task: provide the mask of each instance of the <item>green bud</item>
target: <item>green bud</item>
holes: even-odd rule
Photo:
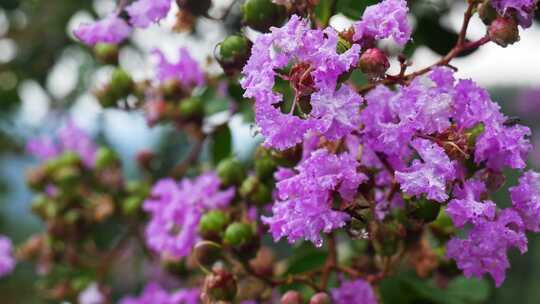
[[[77,167],[70,166],[66,167],[62,167],[55,171],[52,177],[53,181],[59,186],[63,189],[71,188],[75,185],[81,176],[81,170]]]
[[[422,197],[410,203],[409,206],[411,209],[411,215],[416,218],[421,219],[425,222],[432,222],[437,218],[441,208],[440,209],[441,204],[437,202],[429,200],[424,197]]]
[[[182,84],[176,79],[168,79],[161,85],[160,90],[161,92],[165,98],[173,99],[181,97],[185,93]]]
[[[441,209],[441,210],[437,218],[430,225],[431,227],[436,229],[438,231],[443,233],[447,235],[451,235],[455,232],[455,228],[451,219],[444,209]]]
[[[111,149],[105,147],[101,147],[98,151],[97,153],[96,160],[96,164],[95,168],[98,170],[102,170],[104,169],[118,164],[119,161],[116,152]]]
[[[249,55],[250,52],[249,47],[250,42],[246,37],[239,35],[231,35],[221,42],[219,50],[220,57],[224,60],[228,60],[241,57],[243,58]]]
[[[271,191],[269,187],[265,184],[259,181],[259,179],[255,176],[251,176],[245,179],[240,188],[239,192],[242,197],[248,201],[260,205],[271,201]]]
[[[218,244],[214,242],[208,241],[202,241],[197,243],[194,249],[194,255],[196,260],[200,267],[207,270],[211,268],[222,256],[222,247]]]
[[[97,59],[101,62],[105,64],[117,64],[118,62],[118,54],[119,52],[118,45],[113,44],[99,43],[95,45],[94,49],[94,53]]]
[[[213,210],[202,216],[199,225],[199,231],[202,237],[206,239],[214,239],[218,238],[223,232],[229,222],[229,218],[227,214],[220,210]]]
[[[123,201],[122,206],[122,210],[124,214],[129,215],[135,214],[140,208],[145,199],[138,196],[129,196]]]
[[[78,211],[74,209],[67,211],[63,216],[65,221],[70,224],[74,224],[80,217],[80,215],[79,211]]]
[[[134,83],[131,77],[125,70],[117,68],[113,73],[111,79],[111,91],[116,97],[121,98],[127,97],[132,91],[134,87]]]
[[[267,180],[272,178],[274,173],[277,169],[277,165],[275,161],[272,157],[270,152],[263,148],[259,148],[256,154],[254,164],[256,175],[262,180]]]
[[[179,112],[182,119],[188,120],[195,119],[199,119],[203,117],[204,113],[204,106],[202,100],[198,97],[191,97],[181,101],[179,107]]]
[[[223,185],[226,186],[240,185],[245,178],[246,174],[243,165],[237,160],[233,158],[229,158],[221,161],[218,165],[216,170],[218,175],[220,178]]]
[[[254,233],[253,229],[251,225],[245,223],[235,222],[228,226],[225,232],[224,239],[225,244],[235,247],[241,247],[249,243],[254,237]]]
[[[491,4],[491,0],[484,0],[478,7],[478,13],[480,18],[485,25],[490,25],[497,17],[498,16],[497,12]]]
[[[271,26],[277,26],[281,24],[284,20],[286,16],[286,12],[284,7],[273,3],[271,0],[247,0],[242,7],[243,17],[243,22],[250,27],[258,31],[263,32],[267,32]]]
[[[108,85],[103,88],[99,90],[94,92],[95,97],[97,98],[99,102],[102,107],[107,108],[116,106],[118,99],[118,98],[114,93],[112,90],[110,85]]]

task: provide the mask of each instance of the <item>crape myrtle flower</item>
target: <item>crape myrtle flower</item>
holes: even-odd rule
[[[207,210],[226,207],[234,197],[235,191],[232,187],[221,192],[219,177],[213,172],[208,172],[192,180],[185,178],[179,183],[171,179],[164,179],[157,182],[153,187],[150,198],[144,202],[143,210],[150,213],[150,221],[146,229],[146,240],[149,247],[163,255],[178,258],[184,257],[190,254],[195,244],[200,238],[198,232],[198,227],[201,216]]]
[[[3,277],[11,273],[14,269],[16,264],[16,260],[13,254],[13,245],[10,239],[5,236],[0,235],[0,277]]]
[[[171,0],[137,0],[125,8],[130,17],[130,23],[134,26],[141,28],[146,28],[153,23],[157,22],[167,16],[168,13],[171,7]]]
[[[256,121],[265,140],[265,145],[282,150],[293,146],[301,142],[309,131],[317,131],[331,140],[339,139],[358,127],[360,106],[363,100],[355,91],[345,84],[338,85],[338,77],[347,72],[357,63],[360,49],[359,45],[354,45],[344,53],[338,54],[337,50],[338,36],[336,31],[331,28],[323,30],[311,29],[308,21],[297,16],[292,16],[288,23],[280,28],[272,28],[270,33],[259,36],[254,44],[251,56],[244,68],[241,84],[245,91],[244,97],[255,99],[255,111]],[[282,112],[279,105],[284,102],[284,97],[273,90],[277,76],[289,80],[295,93],[293,104],[288,114]],[[304,112],[300,104],[302,98],[310,99],[311,112]],[[281,71],[290,67],[289,75],[282,75]],[[294,115],[296,111],[300,111],[302,115]]]
[[[74,31],[74,35],[80,40],[86,44],[92,46],[98,43],[117,44],[126,39],[132,33],[132,28],[120,17],[115,14],[111,14],[103,19],[90,23],[84,23],[78,26]]]
[[[271,233],[276,241],[283,237],[287,237],[289,242],[293,243],[301,239],[309,240],[319,247],[322,246],[321,232],[327,233],[344,226],[349,219],[349,215],[343,212],[332,209],[332,192],[337,192],[345,201],[353,201],[358,186],[367,179],[366,175],[357,172],[358,163],[353,155],[345,153],[339,155],[331,154],[326,149],[320,149],[315,151],[306,159],[301,162],[294,170],[288,169],[281,169],[276,172],[277,185],[277,198],[272,207],[272,216],[262,218],[263,222],[268,225]]]
[[[201,302],[199,300],[200,296],[200,289],[181,289],[177,291],[173,292],[169,292],[164,289],[158,284],[154,282],[151,282],[147,284],[139,297],[125,297],[119,301],[120,304],[196,304]]]
[[[414,139],[411,143],[420,156],[422,161],[415,159],[407,170],[403,172],[396,172],[396,179],[401,185],[401,189],[406,193],[412,195],[417,195],[426,194],[428,199],[442,202],[449,198],[445,186],[456,178],[455,163],[450,160],[443,148],[427,139]]]
[[[536,232],[540,231],[540,173],[532,171],[528,171],[520,177],[518,185],[509,189],[511,195],[513,207],[520,215],[522,218],[525,226],[527,230]]]
[[[169,61],[160,49],[154,49],[153,54],[159,59],[155,69],[157,79],[162,83],[171,80],[175,80],[179,82],[187,88],[192,88],[196,86],[200,86],[205,83],[204,74],[198,62],[192,58],[187,49],[180,47],[178,60],[174,62]]]
[[[527,28],[531,26],[533,21],[534,13],[538,0],[492,0],[491,4],[497,11],[501,15],[505,16],[509,16],[514,15],[517,19],[518,23],[524,28]]]
[[[456,227],[461,228],[467,223],[477,224],[486,219],[492,220],[495,216],[496,206],[492,201],[481,201],[480,197],[486,190],[485,184],[482,181],[474,179],[469,179],[461,186],[454,187],[453,197],[455,198],[450,201],[446,209],[446,211],[451,218]]]
[[[383,86],[379,86],[366,95],[367,107],[362,111],[361,120],[364,126],[362,133],[362,142],[377,152],[383,153],[395,163],[406,162],[411,156],[410,142],[416,137],[435,136],[432,141],[437,141],[436,137],[452,127],[459,134],[463,134],[469,129],[482,124],[484,130],[474,142],[474,162],[499,172],[506,167],[521,169],[525,167],[525,159],[531,147],[529,141],[530,129],[524,126],[506,124],[508,118],[501,113],[498,105],[491,100],[487,91],[470,80],[454,81],[453,72],[446,68],[437,68],[428,75],[417,78],[408,86],[403,86],[394,92]],[[460,153],[466,153],[461,148]]]
[[[359,279],[354,281],[348,281],[342,282],[338,288],[332,289],[331,293],[334,304],[347,304],[351,303],[366,304],[377,304],[377,300],[374,292],[370,284],[362,279]]]
[[[510,266],[507,255],[507,251],[513,247],[519,249],[521,253],[527,252],[527,239],[524,232],[524,224],[518,213],[510,208],[505,209],[493,220],[486,219],[480,220],[473,226],[466,239],[452,238],[447,244],[447,256],[455,260],[457,265],[464,273],[465,277],[476,277],[480,278],[485,273],[489,273],[495,281],[498,288],[505,279],[505,272]]]
[[[56,157],[62,153],[68,151],[79,154],[85,166],[91,168],[95,166],[96,156],[98,148],[92,138],[83,130],[76,125],[73,120],[68,119],[66,123],[58,132],[58,139],[56,142],[53,138],[47,137],[32,139],[27,142],[26,148],[27,152],[43,161]]]
[[[355,33],[353,39],[358,42],[383,39],[388,38],[392,38],[398,45],[405,45],[410,38],[412,33],[412,29],[408,22],[407,17],[408,8],[406,0],[385,0],[380,3],[367,7],[364,12],[362,19],[353,25]]]

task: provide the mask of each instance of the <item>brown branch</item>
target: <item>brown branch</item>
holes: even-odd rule
[[[328,236],[327,244],[328,250],[328,255],[324,266],[320,285],[320,289],[325,290],[327,287],[331,272],[338,265],[337,260],[337,252],[335,235],[331,232]]]
[[[475,5],[473,1],[468,7],[464,15],[463,23],[456,44],[449,52],[449,53],[433,64],[429,66],[409,74],[405,75],[402,74],[403,68],[403,64],[401,67],[401,72],[397,75],[389,75],[385,78],[379,81],[374,82],[361,87],[357,90],[361,94],[365,94],[374,88],[379,85],[389,85],[403,83],[408,83],[418,76],[428,73],[434,68],[438,66],[449,66],[453,68],[450,64],[451,61],[465,51],[475,49],[491,41],[487,34],[480,39],[472,42],[466,42],[466,35],[470,21],[474,13]]]

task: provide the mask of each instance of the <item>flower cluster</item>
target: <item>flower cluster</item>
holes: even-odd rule
[[[177,62],[170,62],[161,51],[157,49],[152,52],[158,59],[158,63],[155,69],[157,79],[162,83],[173,80],[173,81],[177,81],[187,88],[191,88],[196,86],[200,86],[204,84],[204,73],[200,68],[198,62],[194,60],[185,48],[181,48],[179,51],[179,57]]]
[[[310,29],[308,21],[294,15],[283,28],[272,28],[271,33],[260,36],[254,44],[251,57],[243,70],[244,78],[240,81],[245,91],[244,96],[256,99],[255,110],[256,120],[265,139],[265,145],[279,149],[285,149],[300,143],[310,131],[318,132],[333,140],[343,137],[359,126],[359,107],[363,100],[349,85],[341,84],[337,89],[339,76],[348,71],[355,65],[359,57],[360,45],[354,45],[348,50],[340,55],[337,50],[338,38],[337,32],[330,28],[323,31]],[[286,102],[283,95],[273,90],[278,77],[290,80],[294,93],[287,109],[280,109]],[[302,104],[303,99],[310,99],[308,107]],[[289,70],[287,76],[285,70]]]
[[[13,247],[12,243],[10,239],[0,234],[0,277],[5,276],[12,272],[15,267],[16,263],[15,257],[13,255]]]
[[[132,26],[140,28],[146,28],[153,23],[157,22],[166,17],[171,7],[171,0],[137,0],[125,8],[129,16],[129,23],[116,13],[112,13],[103,19],[92,23],[85,23],[78,26],[74,32],[75,36],[87,45],[94,45],[100,43],[117,44],[128,38],[132,31]]]
[[[76,126],[76,125],[72,120],[68,120],[64,126],[59,130],[57,142],[51,138],[37,138],[29,140],[26,148],[29,154],[33,155],[43,161],[56,157],[65,152],[74,152],[79,154],[85,166],[91,168],[95,165],[97,149],[97,146],[89,135],[83,130]]]
[[[360,42],[370,42],[391,37],[397,44],[402,45],[406,44],[410,38],[412,33],[412,29],[408,22],[407,17],[408,8],[405,0],[386,0],[378,4],[367,7],[363,15],[362,20],[354,23],[354,40]]]
[[[332,290],[332,298],[335,304],[340,304],[356,303],[367,304],[376,304],[377,302],[376,297],[370,284],[363,280],[359,279],[360,280],[342,282],[340,287]]]
[[[195,244],[200,238],[197,231],[200,219],[204,210],[223,208],[227,206],[235,195],[234,187],[224,191],[220,190],[221,182],[215,173],[209,172],[198,177],[194,180],[184,179],[179,183],[171,179],[160,180],[153,187],[150,198],[144,202],[143,209],[150,214],[150,221],[146,229],[146,240],[149,247],[165,256],[176,258],[184,257],[190,254]]]
[[[313,152],[308,158],[304,160],[296,167],[296,171],[282,169],[276,173],[277,185],[277,200],[272,207],[273,215],[269,217],[263,217],[263,222],[269,225],[275,240],[286,236],[291,243],[301,239],[311,240],[316,246],[322,246],[321,232],[328,233],[333,230],[344,226],[349,217],[346,213],[332,210],[332,191],[337,192],[343,200],[348,201],[352,200],[360,183],[366,179],[365,175],[357,172],[358,163],[352,154],[346,153],[340,155],[330,154],[325,148]]]

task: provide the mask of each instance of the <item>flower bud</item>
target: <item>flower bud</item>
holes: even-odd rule
[[[262,247],[257,253],[255,257],[249,261],[250,267],[252,268],[253,272],[260,276],[272,276],[274,268],[275,260],[275,256],[273,252],[270,248],[266,247]]]
[[[223,69],[227,75],[233,75],[240,71],[246,63],[249,58],[251,54],[251,48],[252,44],[246,37],[239,35],[231,35],[221,42],[219,46],[219,56],[218,60]]]
[[[509,17],[499,17],[491,23],[488,30],[488,34],[491,40],[492,41],[503,47],[506,47],[520,40],[518,25],[514,19]]]
[[[384,77],[387,70],[389,69],[390,65],[388,58],[384,52],[377,48],[367,49],[360,57],[359,64],[360,70],[370,78],[373,79],[379,79]]]
[[[309,304],[330,304],[331,302],[330,298],[327,293],[321,292],[319,292],[312,296],[309,302]]]
[[[427,223],[435,220],[440,212],[440,208],[441,204],[423,197],[408,204],[411,214],[415,218],[420,219]]]
[[[45,170],[42,166],[34,168],[33,168],[27,171],[26,174],[26,181],[29,187],[34,190],[39,190],[44,188],[45,186],[47,176]]]
[[[277,165],[275,161],[271,155],[270,151],[269,151],[261,147],[257,151],[255,157],[254,163],[255,171],[256,175],[258,176],[260,180],[267,180],[272,178],[274,173],[277,169]]]
[[[284,20],[286,14],[285,7],[274,4],[271,0],[247,0],[242,7],[243,17],[243,22],[248,26],[258,31],[263,32],[267,32],[271,26],[276,26],[281,24]]]
[[[200,267],[205,269],[209,269],[221,258],[222,254],[222,247],[218,244],[214,242],[208,241],[201,241],[195,245],[194,250],[194,256],[196,260]]]
[[[478,13],[480,18],[485,25],[489,25],[496,19],[498,15],[496,11],[491,4],[491,0],[483,0],[481,4],[478,7]]]
[[[201,235],[204,239],[218,240],[221,235],[229,222],[229,218],[227,214],[220,210],[213,210],[203,215],[199,223],[199,231]]]
[[[204,300],[209,300],[205,302],[214,303],[220,301],[231,301],[235,298],[237,290],[237,285],[234,276],[223,268],[218,268],[213,270],[211,274],[207,275],[204,282],[202,296]]]
[[[110,85],[112,94],[118,99],[126,97],[131,93],[134,87],[134,83],[130,75],[124,70],[118,68],[113,72]]]
[[[65,189],[72,188],[77,182],[81,176],[81,171],[78,167],[70,166],[62,167],[55,172],[52,177],[53,180],[60,188]]]
[[[185,120],[201,120],[204,115],[204,106],[202,100],[198,97],[191,97],[181,101],[179,107],[179,113],[181,118]]]
[[[288,291],[282,296],[280,303],[283,304],[301,304],[303,303],[303,299],[301,294],[297,291],[292,290]]]
[[[224,237],[224,243],[230,246],[237,247],[241,247],[248,244],[252,240],[254,236],[254,232],[251,225],[245,223],[235,222],[228,226],[225,232]]]
[[[136,157],[137,163],[139,167],[144,169],[150,171],[154,169],[155,165],[154,165],[157,160],[156,154],[153,151],[149,150],[142,150],[137,153]]]
[[[123,200],[122,205],[122,210],[125,215],[131,215],[136,213],[140,208],[140,207],[144,201],[144,199],[140,197],[136,196],[130,196]]]
[[[199,16],[206,15],[212,4],[212,0],[177,0],[178,7],[182,10],[188,11],[190,13],[195,16]]]
[[[94,90],[94,94],[98,101],[100,105],[104,108],[108,108],[116,106],[118,99],[116,95],[112,92],[111,87],[110,85],[107,85],[102,88],[95,91]]]
[[[173,99],[185,97],[185,88],[184,88],[179,80],[172,78],[164,81],[162,85],[160,86],[160,90],[163,96],[167,99]]]
[[[118,63],[118,56],[119,50],[117,45],[113,44],[101,43],[99,43],[95,45],[94,49],[94,53],[97,59],[104,64],[109,64],[114,65]]]
[[[256,176],[251,176],[245,179],[240,188],[239,192],[242,197],[248,201],[260,205],[270,202],[272,198],[272,194],[269,188],[266,184],[261,183]]]
[[[119,160],[117,155],[116,152],[109,148],[103,147],[101,147],[98,151],[96,156],[96,160],[95,167],[98,170],[102,170],[106,168],[119,165]]]
[[[245,178],[246,174],[243,165],[237,160],[233,158],[229,158],[221,161],[218,165],[216,171],[221,180],[222,184],[227,187],[227,186],[240,185]]]

